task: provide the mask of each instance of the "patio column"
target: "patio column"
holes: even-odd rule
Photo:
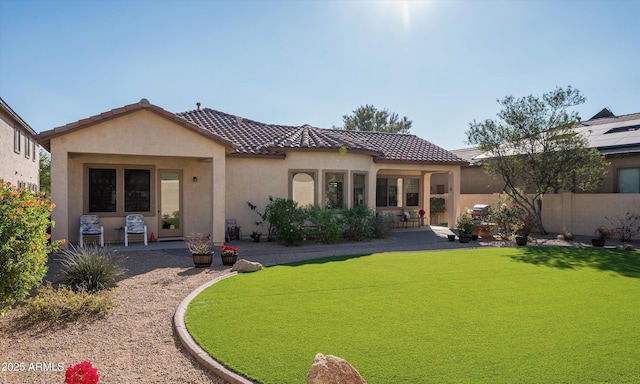
[[[449,171],[449,177],[448,184],[449,188],[448,193],[447,212],[448,228],[455,228],[459,214],[460,208],[460,186],[461,168],[458,166]]]
[[[52,229],[51,235],[53,241],[65,239],[67,243],[71,240],[69,236],[69,203],[68,190],[69,186],[68,179],[68,152],[60,149],[52,141],[51,146],[51,168],[50,170],[52,183],[51,184],[51,200],[56,206],[51,215],[51,218],[55,225]]]
[[[425,212],[424,218],[420,225],[431,225],[430,218],[430,189],[431,181],[430,181],[432,173],[425,173],[423,179],[423,194],[422,192],[423,199],[422,204],[422,208]]]
[[[213,196],[212,209],[212,222],[213,226],[212,231],[214,244],[219,245],[223,244],[225,240],[226,220],[226,206],[225,202],[226,198],[226,167],[224,157],[220,158],[214,158],[212,161],[212,192]]]

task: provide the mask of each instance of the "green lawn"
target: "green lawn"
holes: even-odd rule
[[[190,305],[186,314],[187,328],[199,344],[219,361],[248,377],[268,384],[303,383],[316,353],[331,354],[344,358],[356,367],[369,384],[388,383],[640,383],[640,254],[635,252],[581,248],[521,247],[406,253],[387,253],[348,258],[335,258],[295,265],[271,267],[257,273],[238,275],[215,284],[200,294]]]

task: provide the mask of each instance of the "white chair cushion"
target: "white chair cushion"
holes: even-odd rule
[[[127,228],[127,232],[130,233],[144,233],[145,230],[145,226],[143,225],[134,225],[132,226],[128,226]]]
[[[102,231],[101,226],[97,224],[84,224],[80,227],[82,227],[82,233],[85,234],[100,234]]]

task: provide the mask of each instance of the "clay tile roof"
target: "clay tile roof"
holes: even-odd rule
[[[266,124],[243,118],[207,108],[179,113],[175,114],[232,142],[237,145],[236,155],[245,155],[283,156],[287,150],[334,150],[343,148],[349,151],[371,154],[376,162],[467,164],[465,160],[444,149],[414,135],[371,132],[365,132],[318,128],[306,125],[296,127]]]

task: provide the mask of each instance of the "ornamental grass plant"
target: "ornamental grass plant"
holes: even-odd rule
[[[67,286],[76,292],[85,291],[89,293],[94,293],[104,289],[112,288],[116,286],[118,277],[122,275],[124,271],[115,257],[114,252],[106,247],[100,248],[94,245],[83,247],[75,247],[70,244],[69,249],[63,251],[61,262],[61,283]]]
[[[52,324],[60,323],[77,320],[81,318],[93,316],[103,316],[109,313],[116,305],[115,298],[116,291],[112,289],[91,294],[84,290],[75,291],[63,285],[54,289],[49,283],[39,288],[36,295],[25,300],[24,304],[21,308],[23,316],[30,321]]]

